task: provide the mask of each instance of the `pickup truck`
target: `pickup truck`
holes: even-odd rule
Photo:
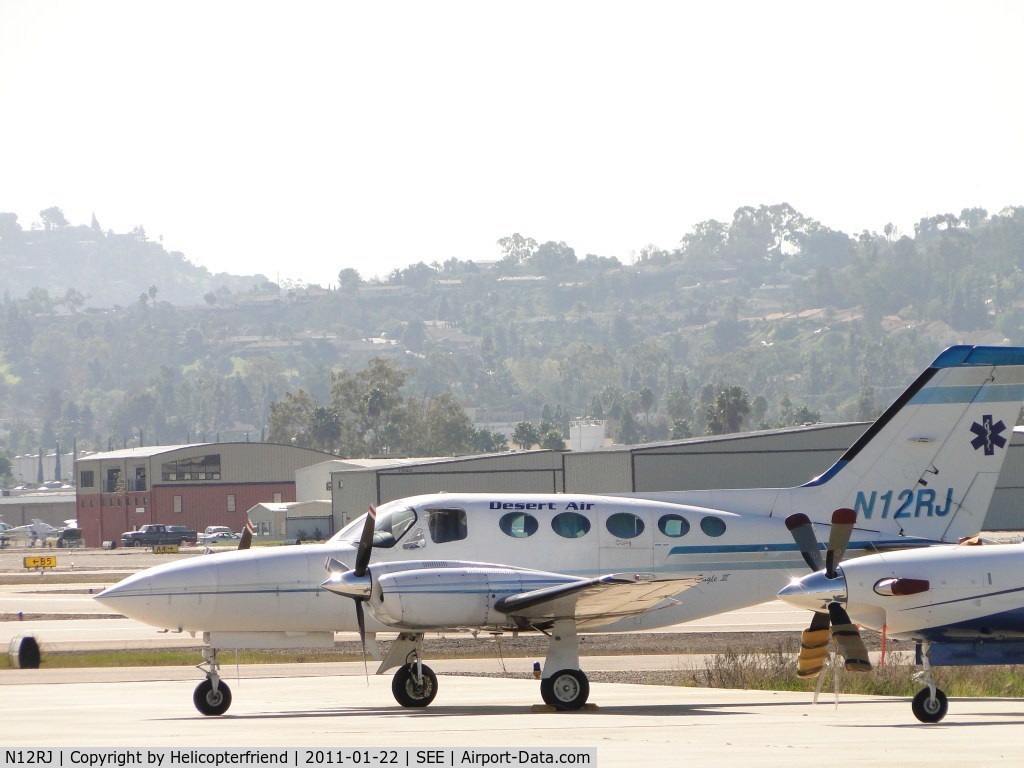
[[[147,524],[135,531],[124,532],[121,536],[121,544],[125,547],[151,546],[166,544],[175,544],[182,545],[188,542],[195,542],[198,537],[196,532],[184,526],[168,526],[160,524]]]

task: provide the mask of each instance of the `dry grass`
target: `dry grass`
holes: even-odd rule
[[[781,645],[765,652],[725,652],[714,656],[703,669],[696,669],[679,673],[678,685],[755,690],[812,691],[818,683],[817,679],[805,680],[796,677],[793,649]],[[1012,666],[935,667],[935,675],[940,687],[951,697],[993,697],[1024,698],[1024,667]],[[839,672],[839,689],[842,693],[906,697],[913,696],[923,685],[913,678],[922,669],[906,659],[906,654],[887,653],[884,662],[869,673]],[[831,691],[835,689],[835,680],[827,666],[822,690]]]

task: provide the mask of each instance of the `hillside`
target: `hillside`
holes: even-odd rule
[[[259,275],[244,277],[210,273],[206,268],[191,264],[181,252],[168,252],[158,243],[149,240],[141,227],[123,234],[102,230],[97,221],[90,226],[68,224],[58,209],[47,209],[52,215],[43,218],[46,228],[23,230],[14,213],[0,213],[0,262],[3,268],[5,294],[12,299],[25,299],[33,289],[46,291],[51,300],[70,309],[84,306],[107,307],[132,304],[155,286],[161,299],[180,307],[202,303],[206,294],[245,291],[267,283],[266,277]]]
[[[355,270],[340,268],[337,286],[284,290],[261,277],[215,276],[135,232],[121,235],[64,223],[26,233],[9,214],[0,214],[0,258],[7,278],[0,328],[0,400],[9,416],[0,426],[0,437],[12,454],[76,440],[81,447],[210,439],[258,439],[272,430],[271,405],[302,392],[307,413],[338,398],[338,376],[352,376],[380,357],[407,373],[402,390],[406,409],[447,392],[480,424],[546,419],[559,429],[580,416],[606,419],[615,438],[633,443],[732,427],[708,420],[711,411],[737,409],[740,428],[873,417],[941,349],[953,343],[1024,343],[1024,207],[992,214],[974,209],[920,220],[912,236],[895,232],[847,234],[833,231],[783,204],[738,208],[731,222],[698,222],[671,251],[644,249],[634,264],[577,253],[566,243],[541,243],[517,234],[499,240],[505,257],[496,263],[414,264],[381,280],[363,281]]]

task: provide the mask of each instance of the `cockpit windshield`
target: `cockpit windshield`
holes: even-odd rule
[[[403,506],[378,509],[374,531],[373,546],[383,548],[393,547],[416,521],[417,517],[414,508]],[[332,541],[357,544],[361,536],[365,522],[365,514],[353,521],[332,537]]]

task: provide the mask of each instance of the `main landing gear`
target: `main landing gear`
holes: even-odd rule
[[[589,679],[579,668],[579,644],[575,620],[556,620],[549,636],[549,645],[541,682],[541,695],[546,705],[561,711],[578,710],[586,704],[589,696]]]
[[[583,707],[589,697],[589,682],[587,677],[581,670],[573,669],[562,669],[550,677],[541,679],[541,692],[542,698],[547,705],[559,710],[575,710]]]
[[[932,670],[929,657],[930,643],[923,643],[921,657],[923,670],[914,677],[927,685],[915,695],[912,701],[912,712],[919,721],[925,723],[937,723],[944,718],[948,710],[948,700],[944,692],[937,687]]]
[[[586,674],[579,669],[579,646],[575,620],[558,620],[549,635],[549,646],[541,682],[541,697],[548,706],[561,711],[577,710],[584,707],[589,697],[590,687]],[[396,638],[378,672],[397,667],[392,682],[392,692],[396,701],[403,707],[420,708],[428,706],[437,695],[438,683],[435,673],[422,662],[424,633],[402,633]]]
[[[219,664],[216,658],[216,648],[203,648],[204,662],[196,667],[201,670],[206,666],[206,679],[196,687],[193,697],[194,704],[198,711],[204,715],[211,716],[218,716],[224,714],[230,706],[232,698],[230,690],[226,683],[219,677]]]

